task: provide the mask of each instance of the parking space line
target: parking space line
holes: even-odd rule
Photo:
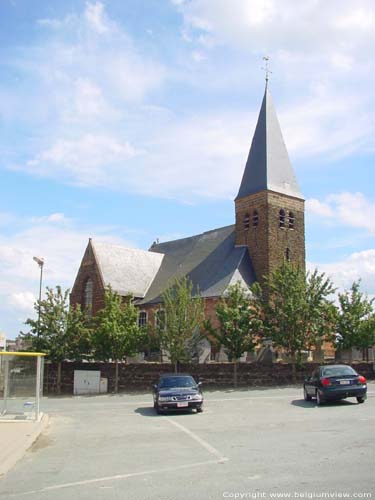
[[[197,442],[210,453],[216,457],[220,463],[225,462],[229,460],[228,458],[223,456],[219,451],[208,443],[193,432],[174,420],[170,418],[166,417],[165,419],[173,425],[185,433],[190,437]]]
[[[142,476],[171,472],[208,465],[213,465],[219,462],[216,460],[208,460],[210,461],[199,462],[172,467],[159,469],[155,469],[146,471],[124,474],[103,477],[73,482],[54,485],[35,490],[31,490],[23,492],[13,493],[8,493],[8,497],[24,496],[59,490],[66,488],[70,488],[79,486],[83,486],[105,482],[129,479]]]

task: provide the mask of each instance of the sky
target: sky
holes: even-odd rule
[[[306,255],[308,268],[327,273],[340,291],[349,288],[354,280],[361,279],[361,291],[375,297],[375,109],[374,102],[375,4],[373,0],[230,0],[0,0],[0,329],[10,340],[26,329],[23,322],[34,315],[33,305],[39,294],[39,269],[32,256],[45,258],[43,286],[71,288],[89,238],[148,250],[154,240],[167,241],[234,223],[234,199],[239,188],[264,91],[264,56],[270,57],[270,89],[290,157],[306,202]]]

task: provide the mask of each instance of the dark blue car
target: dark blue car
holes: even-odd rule
[[[198,412],[203,412],[203,396],[201,390],[201,383],[197,383],[191,375],[185,374],[166,374],[161,376],[158,383],[153,386],[154,407],[157,413],[161,414],[167,411],[181,411],[194,409]]]
[[[318,405],[320,405],[327,401],[339,400],[351,397],[355,397],[358,403],[364,403],[367,396],[367,385],[366,378],[358,373],[351,367],[347,365],[325,365],[317,368],[310,377],[306,378],[304,384],[304,397],[305,401],[309,401],[314,397]]]

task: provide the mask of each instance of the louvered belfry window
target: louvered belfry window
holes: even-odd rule
[[[250,217],[248,213],[246,213],[244,217],[244,221],[243,222],[245,231],[246,230],[248,230],[250,225]]]
[[[285,228],[285,221],[286,215],[285,217],[285,212],[282,208],[279,212],[279,227],[281,228]]]
[[[289,229],[294,229],[295,221],[294,213],[293,212],[289,212]]]
[[[252,225],[253,227],[257,227],[259,222],[259,215],[257,210],[255,210],[253,211],[252,220]]]

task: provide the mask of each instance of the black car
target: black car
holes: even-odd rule
[[[320,405],[327,401],[338,400],[344,399],[350,397],[355,397],[358,403],[362,403],[366,400],[367,388],[366,378],[360,375],[351,367],[347,365],[327,365],[318,367],[313,373],[312,376],[305,379],[304,386],[304,400],[309,402],[312,398],[316,398],[317,405]]]
[[[153,386],[154,407],[157,413],[161,414],[166,411],[170,410],[174,411],[195,409],[198,413],[203,411],[203,396],[200,387],[202,383],[197,383],[191,375],[185,374],[166,374],[161,376],[158,383]]]

